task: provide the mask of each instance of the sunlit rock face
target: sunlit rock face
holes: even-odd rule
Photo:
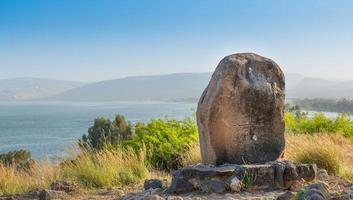
[[[237,164],[256,163],[263,163],[276,160],[283,154],[285,144],[284,133],[284,114],[285,92],[285,84],[284,75],[279,66],[273,60],[251,53],[243,53],[228,56],[221,60],[212,76],[208,86],[204,91],[199,101],[197,111],[197,116],[200,138],[200,144],[203,163],[214,164],[233,163]]]

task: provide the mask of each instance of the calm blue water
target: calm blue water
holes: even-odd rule
[[[181,119],[187,116],[191,116],[195,113],[196,103],[175,103],[153,102],[125,102],[91,103],[82,103],[36,102],[22,103],[0,103],[0,153],[18,149],[23,149],[31,151],[34,158],[42,159],[47,157],[51,159],[57,156],[65,155],[64,149],[69,147],[81,137],[93,123],[94,118],[99,117],[107,117],[113,119],[117,113],[122,114],[132,122],[136,122],[140,121],[145,122],[153,118],[159,118],[167,116],[173,118]]]

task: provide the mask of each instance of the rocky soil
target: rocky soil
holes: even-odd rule
[[[312,199],[323,199],[346,200],[353,199],[353,182],[345,181],[338,177],[332,176],[328,176],[325,170],[319,170],[316,180],[310,183],[298,183],[297,185],[289,190],[261,191],[255,191],[247,190],[236,193],[232,193],[228,192],[220,194],[215,193],[207,194],[199,192],[193,192],[181,195],[169,194],[166,193],[166,187],[162,185],[163,188],[152,188],[145,190],[144,185],[140,185],[132,187],[128,187],[117,189],[108,189],[94,192],[94,194],[85,194],[74,185],[60,182],[58,183],[52,184],[51,190],[35,190],[26,194],[21,195],[7,196],[0,197],[0,200],[11,200],[60,199],[94,200],[197,200],[226,199],[230,200],[234,199],[253,200],[284,200],[296,197],[299,199]],[[309,190],[307,185],[311,185]]]

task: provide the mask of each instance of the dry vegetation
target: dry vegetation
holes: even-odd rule
[[[5,166],[0,163],[0,195],[6,195],[11,194],[22,193],[30,191],[39,188],[47,188],[55,178],[55,170],[53,166],[48,162],[44,162],[42,163],[35,163],[32,167],[25,171],[19,171],[13,166]]]
[[[345,179],[352,180],[353,182],[353,150],[352,139],[344,137],[342,134],[331,134],[323,133],[321,134],[308,135],[306,134],[287,134],[286,137],[287,146],[286,144],[285,158],[293,161],[305,163],[316,163],[320,169],[321,168],[326,169],[329,174],[333,175],[337,175]]]
[[[99,188],[130,185],[139,183],[141,179],[146,178],[148,174],[148,170],[145,161],[145,153],[143,151],[138,154],[132,150],[115,149],[113,150],[103,150],[96,153],[93,153],[83,150],[79,154],[74,160],[65,160],[58,167],[60,176],[64,179],[69,179],[78,183],[81,187],[90,189],[93,188]]]
[[[326,169],[330,175],[337,175],[345,179],[353,181],[353,143],[351,138],[344,137],[342,134],[328,134],[323,133],[310,135],[306,134],[300,134],[286,133],[286,140],[285,159],[301,163],[316,163],[319,168]],[[201,160],[199,145],[196,144],[191,146],[190,151],[186,153],[183,159],[183,163],[187,165],[199,163]]]

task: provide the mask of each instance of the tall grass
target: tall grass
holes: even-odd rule
[[[55,177],[55,169],[48,161],[41,163],[34,163],[30,168],[25,171],[24,170],[18,171],[16,166],[6,166],[0,163],[0,195],[7,195],[11,194],[22,193],[39,188],[48,188],[51,183]]]
[[[202,161],[201,156],[200,147],[199,143],[196,142],[191,144],[188,147],[188,151],[186,151],[183,155],[181,159],[183,161],[181,162],[182,166],[186,166],[195,164],[203,162]]]
[[[352,140],[343,136],[340,134],[328,134],[323,133],[319,134],[312,135],[302,134],[286,134],[286,141],[287,143],[285,153],[285,158],[296,162],[309,163],[316,163],[319,167],[327,170],[329,174],[333,175],[337,175],[345,179],[353,180],[353,147]]]
[[[81,187],[89,189],[95,188],[116,187],[139,183],[142,179],[147,177],[148,173],[148,169],[145,162],[145,151],[142,151],[138,154],[134,151],[130,149],[124,149],[119,148],[112,150],[102,150],[95,153],[83,150],[80,153],[74,160],[65,160],[60,166],[60,173],[63,178],[72,180],[78,183]]]

